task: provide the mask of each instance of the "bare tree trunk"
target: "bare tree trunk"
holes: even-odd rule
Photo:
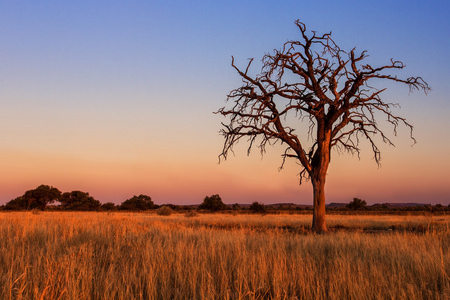
[[[330,160],[330,156],[331,130],[326,127],[325,123],[322,119],[318,121],[318,130],[317,134],[318,148],[312,162],[313,168],[311,179],[313,187],[313,218],[312,231],[319,233],[323,233],[327,231],[325,219],[325,185],[328,167]]]
[[[319,176],[320,178],[316,178],[312,179],[313,191],[313,217],[312,230],[317,233],[323,233],[327,231],[325,215],[325,176]]]

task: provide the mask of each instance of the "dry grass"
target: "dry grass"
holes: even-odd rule
[[[38,213],[0,213],[0,299],[447,299],[450,294],[450,243],[449,216],[329,216],[327,222],[333,232],[325,235],[315,235],[308,232],[311,217],[298,215],[201,215],[188,218],[183,215],[160,216],[152,214],[114,213]]]

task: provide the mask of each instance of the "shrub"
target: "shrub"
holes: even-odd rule
[[[362,200],[358,198],[353,198],[353,199],[350,203],[346,205],[346,208],[354,210],[358,210],[367,208],[367,204],[365,200]]]
[[[78,191],[74,191],[70,192],[63,193],[60,201],[62,206],[64,210],[85,211],[94,211],[99,209],[101,205],[99,201],[95,199],[86,192]]]
[[[185,217],[196,217],[198,216],[198,212],[195,210],[189,210],[189,211],[185,213]]]
[[[222,201],[221,197],[217,194],[214,195],[205,197],[203,202],[199,207],[200,209],[204,209],[208,210],[213,211],[223,210],[227,208],[227,207]]]
[[[121,204],[120,209],[125,210],[146,210],[154,208],[155,205],[151,199],[151,197],[146,195],[141,194],[138,196],[134,196],[131,198],[126,200]]]
[[[116,210],[117,208],[115,204],[111,202],[108,202],[101,205],[101,210],[106,211]]]
[[[170,207],[166,206],[163,206],[157,209],[157,214],[163,216],[168,216],[172,214],[173,212],[173,211]]]
[[[264,213],[266,212],[266,208],[265,208],[264,204],[261,204],[257,202],[253,202],[250,207],[249,209],[254,212],[257,213]]]
[[[29,210],[37,208],[37,209],[44,210],[47,204],[52,203],[59,200],[61,196],[61,192],[56,188],[46,185],[41,185],[35,189],[26,191],[25,194],[10,201],[5,205],[5,210]]]
[[[31,212],[32,214],[37,215],[41,213],[41,211],[35,208],[36,209],[32,209]]]
[[[17,198],[13,199],[6,203],[6,204],[4,207],[5,210],[26,210],[27,208],[27,200],[22,197],[15,197]]]
[[[241,206],[237,203],[236,203],[232,205],[232,209],[235,210],[240,210],[241,208]]]

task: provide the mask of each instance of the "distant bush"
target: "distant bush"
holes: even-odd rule
[[[40,185],[35,189],[26,191],[23,195],[12,200],[5,204],[5,210],[26,210],[37,209],[44,210],[47,204],[52,203],[59,200],[61,196],[61,192],[56,188],[46,185]]]
[[[237,203],[236,203],[232,205],[232,209],[235,210],[240,210],[241,208],[241,206]]]
[[[346,205],[346,208],[354,210],[366,209],[367,208],[367,204],[365,200],[362,200],[358,198],[353,198],[353,199],[350,203]]]
[[[153,209],[155,205],[151,199],[151,197],[146,195],[141,194],[138,196],[134,196],[131,198],[126,200],[120,205],[120,209],[123,210],[144,210]]]
[[[161,207],[156,210],[158,211],[156,211],[158,215],[164,216],[168,216],[172,214],[173,212],[173,211],[170,207],[166,206],[161,206]]]
[[[185,217],[196,217],[198,216],[198,212],[195,210],[189,210],[189,211],[185,213]]]
[[[205,197],[203,202],[199,207],[200,209],[204,209],[212,211],[217,211],[226,209],[227,207],[222,201],[221,197],[217,194],[214,195]]]
[[[436,204],[433,208],[433,211],[442,212],[444,211],[444,206],[440,204]]]
[[[16,197],[5,204],[4,209],[7,210],[26,210],[27,208],[27,200],[22,197]]]
[[[60,198],[61,205],[65,210],[86,211],[94,211],[99,209],[101,205],[99,201],[95,199],[86,192],[78,191],[69,192],[63,193],[61,199]]]
[[[265,208],[264,204],[260,204],[259,202],[253,202],[249,208],[250,211],[257,213],[264,213],[266,212],[266,208]]]
[[[101,205],[101,210],[106,211],[116,210],[117,208],[117,207],[114,203],[110,202],[108,202]]]
[[[41,211],[37,209],[32,209],[31,212],[32,214],[37,215],[41,213]]]

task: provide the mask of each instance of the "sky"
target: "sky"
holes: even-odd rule
[[[218,156],[222,151],[223,137],[218,133],[225,118],[212,113],[224,106],[227,94],[243,82],[231,66],[231,55],[240,67],[245,67],[250,57],[258,61],[266,54],[280,48],[286,41],[300,38],[294,21],[298,19],[319,33],[332,32],[333,38],[343,50],[369,51],[368,63],[386,65],[392,57],[407,64],[398,77],[422,76],[433,89],[428,95],[418,92],[410,94],[406,86],[388,84],[383,99],[401,104],[394,112],[406,118],[413,126],[417,144],[413,145],[406,128],[400,128],[397,138],[392,135],[392,128],[385,127],[396,147],[379,144],[382,154],[381,168],[376,165],[368,143],[363,144],[361,158],[333,152],[327,179],[326,202],[348,202],[356,196],[370,203],[407,202],[450,205],[450,103],[448,99],[450,32],[450,1],[302,1],[241,1],[0,1],[0,205],[42,184],[54,186],[63,192],[81,190],[101,201],[119,204],[134,195],[147,194],[158,204],[199,204],[206,195],[219,194],[225,203],[283,203],[312,204],[311,182],[298,183],[300,168],[293,160],[280,171],[282,148],[270,146],[263,158],[256,148],[248,157],[244,143],[236,148],[235,154],[219,164]],[[298,130],[307,130],[307,123],[298,123]]]

